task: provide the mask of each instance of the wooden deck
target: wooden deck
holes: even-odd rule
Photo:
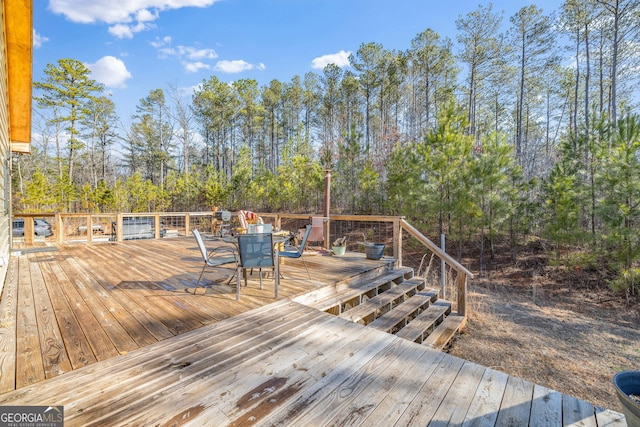
[[[168,239],[34,249],[12,258],[0,305],[0,405],[64,405],[66,425],[297,425],[306,426],[341,425],[543,425],[626,426],[620,414],[594,407],[588,403],[371,328],[365,327],[295,302],[289,299],[382,265],[359,256],[339,258],[319,255],[306,258],[313,277],[309,280],[300,260],[286,260],[278,300],[273,298],[273,287],[268,279],[264,290],[258,289],[257,280],[242,289],[241,301],[235,301],[235,288],[208,283],[205,295],[194,295],[192,291],[202,266],[193,238]],[[204,274],[207,279],[223,280],[231,275],[231,270]]]

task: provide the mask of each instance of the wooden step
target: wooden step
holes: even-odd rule
[[[340,314],[342,318],[367,325],[381,315],[390,311],[395,307],[407,300],[419,291],[422,291],[424,287],[424,280],[411,279],[403,282],[363,302],[357,306]]]
[[[389,333],[393,333],[405,326],[410,320],[414,318],[427,308],[431,303],[436,301],[439,295],[438,291],[426,289],[415,294],[401,304],[397,306],[392,310],[382,315],[369,324],[370,327]]]
[[[314,308],[334,314],[338,315],[350,308],[357,306],[365,300],[369,299],[397,285],[405,280],[406,268],[392,270],[382,275],[375,279],[364,282],[357,286],[353,286],[338,290],[334,293],[311,304]]]
[[[401,271],[406,279],[413,277],[414,272],[412,268],[404,267],[394,268],[393,263],[389,263],[378,265],[364,272],[360,272],[352,275],[328,286],[324,286],[296,296],[292,300],[299,303],[317,308],[317,304],[321,303],[324,300],[336,295],[336,293],[348,288],[360,287],[391,271]]]
[[[395,334],[396,336],[413,341],[418,343],[422,343],[426,336],[440,323],[444,320],[447,314],[451,312],[451,303],[443,300],[438,300],[432,304],[424,311],[419,315],[413,319],[404,327]]]
[[[424,339],[422,344],[426,345],[438,350],[442,350],[447,346],[454,336],[466,323],[466,317],[455,314],[451,314],[445,318],[445,320],[437,326],[435,330]]]

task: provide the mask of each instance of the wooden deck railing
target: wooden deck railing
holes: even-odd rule
[[[60,244],[77,242],[112,241],[121,241],[128,238],[156,238],[178,236],[188,236],[194,228],[215,232],[218,223],[213,212],[163,212],[161,213],[116,213],[94,214],[60,213],[14,214],[13,218],[24,218],[24,241],[26,245],[33,244],[36,238]],[[474,276],[471,272],[420,232],[401,216],[367,215],[332,215],[323,222],[324,248],[329,249],[334,238],[348,235],[349,251],[363,252],[363,241],[387,243],[387,254],[393,256],[398,266],[403,265],[403,233],[407,233],[456,272],[455,283],[457,310],[460,315],[466,315],[467,305],[467,282]],[[267,222],[275,227],[294,231],[310,222],[310,214],[257,213]],[[46,219],[52,226],[54,235],[46,238],[34,236],[34,218]],[[145,222],[141,234],[128,234],[125,218],[130,222]]]

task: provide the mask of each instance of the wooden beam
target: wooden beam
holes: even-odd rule
[[[32,0],[3,0],[7,55],[8,91],[8,97],[10,132],[10,139],[12,146],[12,151],[19,152],[30,152],[31,132],[32,71],[32,57],[33,11]]]

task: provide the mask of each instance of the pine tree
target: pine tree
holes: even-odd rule
[[[103,85],[90,78],[90,70],[78,60],[70,59],[60,59],[57,66],[49,63],[44,70],[45,78],[43,82],[34,82],[34,88],[40,90],[43,95],[33,97],[40,108],[51,109],[61,114],[55,114],[50,121],[66,125],[65,129],[68,133],[68,164],[67,174],[69,181],[73,183],[76,157],[77,152],[83,148],[84,144],[79,137],[79,123],[86,118],[90,112],[88,108],[88,102],[96,99],[94,94],[104,91]]]

